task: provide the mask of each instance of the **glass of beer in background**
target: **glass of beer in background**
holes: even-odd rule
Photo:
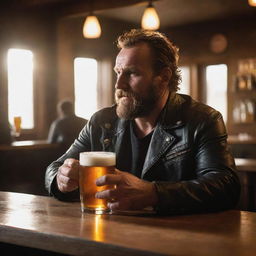
[[[14,135],[17,137],[19,137],[21,132],[21,123],[22,119],[21,121],[21,116],[14,116]]]
[[[95,198],[95,194],[100,191],[108,189],[114,189],[115,185],[101,186],[97,186],[95,183],[96,179],[100,177],[109,173],[113,173],[115,169],[116,161],[116,157],[115,153],[111,152],[99,152],[93,151],[91,152],[84,152],[80,153],[79,162],[80,162],[79,173],[79,186],[80,192],[81,208],[82,212],[89,212],[99,214],[108,213],[109,211],[107,204],[107,200]]]

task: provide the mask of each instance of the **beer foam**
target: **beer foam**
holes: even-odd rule
[[[79,161],[81,166],[115,166],[116,164],[116,157],[115,153],[111,152],[97,151],[92,151],[90,152],[81,152],[80,155]]]

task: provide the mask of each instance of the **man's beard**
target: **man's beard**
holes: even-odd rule
[[[145,97],[141,97],[140,95],[129,90],[116,89],[115,95],[115,99],[117,104],[117,107],[116,112],[119,117],[128,120],[132,120],[138,117],[142,117],[145,116],[151,112],[155,107],[157,100],[158,102],[159,96],[159,92],[157,92],[155,87],[153,85],[149,88],[148,93]],[[128,99],[126,100],[121,98],[123,97],[128,97]]]

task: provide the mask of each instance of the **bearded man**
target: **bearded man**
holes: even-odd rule
[[[140,210],[151,206],[158,214],[171,214],[221,210],[235,207],[240,194],[240,184],[235,172],[234,160],[229,151],[227,143],[227,135],[221,114],[212,108],[196,101],[186,95],[177,94],[180,76],[177,64],[178,60],[178,50],[166,36],[158,32],[133,29],[125,33],[118,38],[117,44],[120,50],[117,56],[114,70],[117,75],[115,89],[116,104],[112,107],[103,109],[94,114],[70,148],[65,154],[47,168],[46,175],[46,186],[50,194],[61,200],[79,200],[78,183],[79,153],[86,151],[104,151],[115,152],[117,160],[115,173],[102,176],[95,181],[98,186],[111,185],[116,185],[114,189],[107,189],[97,193],[94,197],[109,200],[108,206],[112,211],[133,210]]]

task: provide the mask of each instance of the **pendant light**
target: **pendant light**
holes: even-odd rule
[[[83,25],[83,36],[86,38],[94,39],[95,38],[99,38],[101,35],[101,27],[99,22],[97,18],[93,13],[94,8],[93,7],[93,0],[90,0],[88,1],[89,5],[89,14],[86,18]]]
[[[248,0],[249,5],[255,7],[256,7],[256,0]]]
[[[91,13],[86,18],[84,22],[83,29],[83,36],[86,38],[99,38],[101,35],[101,27],[99,22],[96,16]]]
[[[142,18],[141,25],[143,29],[154,30],[155,30],[159,29],[160,25],[160,21],[157,13],[154,7],[153,8],[152,0],[150,0],[148,5],[143,14]]]

